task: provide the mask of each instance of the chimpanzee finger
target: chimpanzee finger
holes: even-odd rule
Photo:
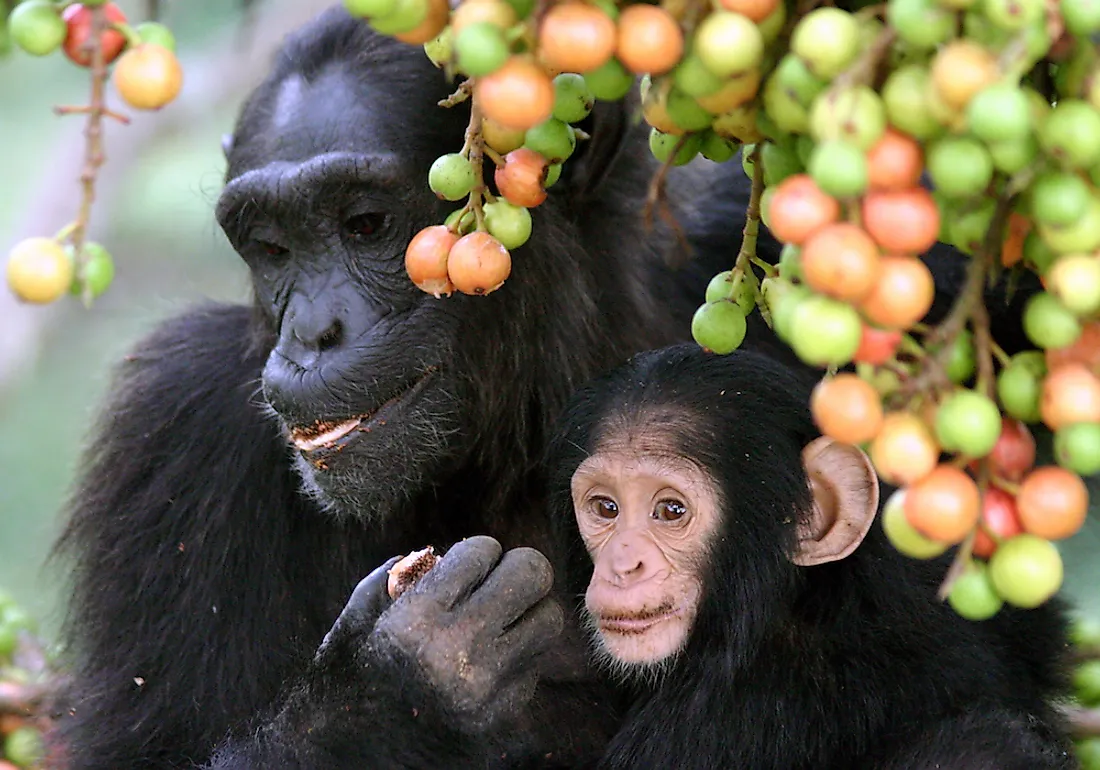
[[[395,556],[386,561],[358,583],[332,627],[323,640],[318,650],[318,656],[330,645],[344,636],[369,632],[374,626],[379,616],[391,603],[387,590],[388,571],[401,557]]]
[[[494,653],[511,666],[518,664],[524,665],[554,642],[564,629],[564,612],[559,602],[551,597],[541,601],[517,622],[503,632],[494,643]]]
[[[554,576],[551,564],[543,554],[533,548],[521,547],[508,551],[486,580],[474,593],[470,601],[470,611],[487,618],[493,618],[499,630],[505,628],[513,623],[548,594],[553,585]]]
[[[471,593],[486,577],[500,558],[502,548],[499,542],[493,538],[485,536],[474,536],[452,546],[433,568],[410,589],[409,593],[419,598],[424,597],[430,598],[447,609],[453,608],[456,603]]]

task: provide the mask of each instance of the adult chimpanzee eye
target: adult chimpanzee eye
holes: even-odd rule
[[[359,238],[369,237],[375,234],[385,226],[387,219],[387,215],[382,213],[365,213],[350,217],[344,223],[344,228],[346,233],[351,236]]]
[[[619,511],[616,503],[612,500],[608,498],[598,498],[594,500],[595,506],[595,510],[598,516],[605,519],[612,519],[616,517]]]
[[[676,521],[687,515],[687,509],[681,502],[674,500],[662,500],[656,504],[653,514],[653,518],[663,521]]]

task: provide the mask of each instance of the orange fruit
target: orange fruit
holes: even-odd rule
[[[476,97],[485,117],[495,121],[504,127],[519,130],[526,130],[546,121],[552,114],[554,102],[554,88],[550,76],[529,58],[514,55],[497,71],[479,79]]]
[[[904,505],[907,520],[919,532],[929,538],[940,542],[952,544],[961,542],[977,525],[981,514],[981,502],[979,490],[971,477],[964,472],[950,465],[940,465],[907,489]]]
[[[1064,539],[1078,532],[1083,525],[1088,512],[1088,489],[1077,474],[1057,466],[1045,466],[1036,469],[1026,476],[1020,486],[1016,501],[1021,524],[1028,533],[1050,540]]]
[[[601,67],[613,57],[617,43],[617,31],[615,23],[607,14],[592,5],[576,2],[568,2],[551,7],[544,16],[539,28],[539,56],[546,65],[563,72],[586,73]]]
[[[450,251],[447,264],[449,278],[456,289],[466,294],[481,295],[490,293],[500,287],[510,274],[511,266],[511,255],[498,240],[486,232],[476,231],[458,239]]]
[[[659,75],[671,70],[679,62],[684,50],[684,37],[678,23],[667,11],[658,6],[643,4],[633,4],[623,9],[619,15],[616,53],[620,61],[629,71],[639,74]]]
[[[859,226],[846,222],[838,222],[824,226],[808,238],[803,245],[800,257],[804,278],[814,290],[845,301],[856,302],[866,297],[875,286],[879,278],[879,249],[869,235]]]
[[[858,444],[872,440],[883,424],[883,411],[879,395],[871,385],[855,374],[842,373],[830,378],[824,379],[815,386],[811,398],[811,411],[815,421],[823,434],[843,443]]]
[[[883,250],[903,254],[920,254],[928,250],[938,239],[940,227],[940,217],[938,208],[930,193],[922,187],[914,187],[903,190],[871,191],[864,196],[862,206],[862,225]]]
[[[795,174],[774,187],[768,207],[769,228],[777,238],[787,243],[801,245],[817,230],[839,219],[840,206],[838,201],[823,192],[808,174]]]
[[[878,259],[878,279],[869,293],[859,305],[859,309],[865,318],[874,324],[889,329],[907,329],[926,315],[931,307],[934,297],[934,279],[926,265],[918,258],[905,256],[885,255]]]

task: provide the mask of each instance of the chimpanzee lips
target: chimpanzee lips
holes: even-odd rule
[[[600,616],[598,624],[600,631],[627,635],[644,633],[654,626],[679,614],[671,606],[664,606],[649,612]]]
[[[371,411],[343,420],[317,420],[309,425],[301,425],[292,427],[289,432],[291,441],[300,452],[307,453],[323,449],[335,449],[340,443],[347,444],[346,440],[357,428],[361,431],[368,430],[370,425],[375,422],[386,409],[418,393],[426,382],[436,370],[431,366],[422,376]]]

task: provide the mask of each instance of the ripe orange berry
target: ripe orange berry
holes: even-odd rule
[[[720,0],[721,6],[726,10],[742,14],[758,24],[769,16],[779,7],[780,0]]]
[[[177,58],[173,52],[157,44],[143,43],[125,52],[114,66],[112,81],[119,95],[127,104],[136,109],[155,110],[167,105],[177,97],[182,87],[183,73]]]
[[[888,190],[904,190],[918,185],[923,168],[923,153],[918,142],[909,136],[891,128],[887,128],[883,135],[870,149],[867,154],[868,172],[868,181],[871,189]]]
[[[885,415],[881,428],[871,444],[869,453],[873,463],[881,478],[888,483],[901,486],[915,482],[928,474],[938,464],[939,448],[926,425],[920,418],[913,414],[904,412],[893,412]]]
[[[1052,371],[1064,364],[1071,363],[1081,363],[1093,373],[1100,373],[1100,321],[1090,321],[1082,325],[1082,332],[1074,343],[1066,347],[1046,350],[1045,357],[1048,370]]]
[[[451,249],[448,258],[448,275],[455,288],[465,294],[482,295],[490,293],[500,287],[511,273],[511,258],[509,253],[501,243],[490,234],[480,231],[476,231],[460,238]]]
[[[871,191],[864,196],[862,204],[862,225],[883,250],[903,254],[920,254],[932,247],[938,239],[940,227],[940,215],[934,199],[928,191],[919,186],[903,190],[885,191]]]
[[[815,386],[811,398],[811,410],[815,421],[823,434],[843,443],[858,444],[871,440],[877,434],[883,423],[883,411],[879,395],[871,385],[855,374],[842,373],[830,378],[824,379]]]
[[[853,358],[853,362],[880,365],[890,360],[894,355],[902,336],[900,330],[885,330],[863,323],[860,344]]]
[[[646,4],[633,4],[622,10],[619,17],[616,52],[619,59],[628,70],[637,74],[660,75],[670,70],[680,61],[684,46],[683,33],[675,19],[662,7]]]
[[[933,59],[931,67],[931,82],[936,93],[947,107],[959,110],[965,108],[973,96],[986,87],[993,84],[1000,75],[996,57],[981,45],[967,39],[958,39],[943,46]]]
[[[615,23],[609,16],[595,6],[577,2],[568,2],[552,7],[544,16],[539,28],[539,57],[548,66],[564,72],[586,73],[596,69],[607,63],[614,54],[617,43],[617,31]]]
[[[1020,520],[1024,530],[1031,534],[1050,540],[1064,539],[1073,535],[1083,526],[1088,511],[1088,489],[1077,474],[1057,466],[1045,466],[1033,470],[1021,483],[1016,502]]]
[[[531,60],[520,56],[513,56],[497,71],[479,79],[477,93],[478,102],[485,116],[508,128],[526,130],[547,120],[551,115],[554,102],[554,89],[552,81],[546,72]]]
[[[874,324],[890,329],[907,329],[926,315],[931,307],[934,297],[934,279],[926,265],[919,258],[893,255],[884,255],[878,259],[878,280],[859,305],[859,309],[866,319]]]
[[[981,515],[980,493],[973,479],[964,472],[949,465],[939,465],[927,475],[908,488],[904,504],[906,517],[910,524],[922,534],[940,542],[952,544],[959,543],[974,529]]]
[[[801,264],[805,280],[814,290],[845,301],[857,302],[865,298],[875,286],[879,279],[879,249],[869,235],[859,226],[844,221],[823,226],[806,240],[801,251]]]
[[[1063,364],[1050,372],[1043,381],[1040,404],[1040,414],[1045,424],[1054,431],[1074,423],[1089,422],[1100,422],[1100,379],[1080,363]]]
[[[704,96],[696,97],[696,101],[701,108],[715,115],[723,115],[751,101],[757,94],[761,80],[761,73],[759,69],[753,69],[747,72],[735,75],[716,91]]]
[[[450,6],[448,0],[429,0],[428,12],[424,20],[416,27],[406,32],[393,35],[396,39],[407,44],[416,45],[422,45],[432,40],[440,34],[450,21],[451,17]],[[467,6],[469,2],[464,2],[461,7]],[[510,8],[506,3],[499,3]]]
[[[521,147],[507,154],[504,158],[504,164],[495,168],[494,181],[500,193],[509,203],[526,208],[535,207],[546,199],[547,194],[543,186],[548,174],[548,162],[541,154],[530,149]]]
[[[451,249],[460,237],[444,225],[435,225],[423,229],[416,234],[408,244],[405,255],[406,270],[413,283],[420,289],[437,297],[444,294],[449,295],[455,290],[448,276],[448,256]]]
[[[817,230],[839,219],[840,206],[838,201],[823,192],[808,174],[795,174],[774,187],[768,207],[769,228],[776,237],[785,242],[801,245]]]

